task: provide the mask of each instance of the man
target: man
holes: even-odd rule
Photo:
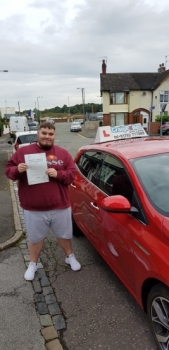
[[[72,252],[72,229],[71,210],[69,198],[68,187],[72,182],[76,174],[75,166],[72,158],[68,152],[64,149],[54,145],[55,135],[55,126],[47,121],[39,125],[38,136],[38,142],[19,148],[8,161],[6,167],[5,172],[8,178],[12,180],[18,180],[18,193],[21,207],[23,208],[24,218],[28,236],[29,242],[30,263],[24,275],[25,279],[30,281],[34,279],[35,273],[37,270],[37,261],[43,246],[43,242],[50,228],[56,237],[59,244],[66,255],[66,263],[70,265],[72,270],[76,271],[80,270],[81,266]],[[48,182],[39,183],[31,185],[28,184],[27,170],[30,167],[26,164],[25,155],[38,155],[45,153],[47,164],[47,168],[46,173]]]

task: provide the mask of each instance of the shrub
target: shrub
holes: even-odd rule
[[[165,115],[161,116],[162,115],[158,115],[156,116],[155,117],[155,121],[157,122],[161,122],[161,117],[162,119],[163,122],[168,122],[169,120],[169,115]]]
[[[0,122],[0,137],[2,135],[3,131],[3,124],[1,120]]]

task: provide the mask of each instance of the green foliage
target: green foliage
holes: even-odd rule
[[[35,114],[35,120],[39,120],[41,116],[43,118],[49,117],[47,118],[64,118],[69,116],[69,112],[72,115],[83,115],[83,104],[77,104],[73,106],[70,106],[64,105],[61,107],[57,106],[49,109],[46,109],[42,111],[40,111],[36,108],[33,110]],[[101,104],[89,103],[87,104],[85,104],[84,107],[85,113],[96,113],[102,111],[102,106]],[[26,115],[28,114],[28,110],[25,110],[21,112],[20,111],[20,115]],[[16,110],[16,114],[19,114],[18,110],[17,112]]]
[[[0,136],[1,136],[3,132],[3,126],[4,128],[3,123],[0,119]]]
[[[162,115],[162,121],[165,122],[167,121],[168,123],[169,119],[169,115],[165,114],[167,115],[163,114],[165,115]],[[161,115],[157,115],[156,117],[155,115],[155,121],[157,122],[161,122]]]
[[[45,109],[44,111],[41,111],[41,115],[44,117],[47,116],[47,115],[52,117],[51,113],[52,113],[54,117],[54,114],[58,113],[63,115],[64,114],[70,115],[69,114],[69,108],[67,105],[63,105],[63,107],[59,107],[57,106],[53,108],[49,109]],[[102,106],[101,104],[89,103],[87,104],[85,104],[84,107],[85,113],[96,113],[102,111]],[[70,113],[71,115],[78,114],[83,114],[83,104],[76,104],[78,105],[71,106],[70,109]]]

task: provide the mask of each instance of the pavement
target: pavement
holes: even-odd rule
[[[53,290],[47,277],[43,266],[40,260],[38,262],[38,269],[34,282],[26,282],[23,277],[26,267],[29,261],[29,255],[27,243],[26,231],[22,214],[22,210],[19,204],[17,189],[17,183],[7,179],[4,173],[4,168],[10,152],[10,147],[7,142],[10,138],[9,134],[5,134],[0,137],[0,229],[0,327],[0,350],[63,350],[59,336],[59,331],[65,329],[65,322],[61,311],[54,294]]]

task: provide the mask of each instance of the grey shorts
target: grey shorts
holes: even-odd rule
[[[72,237],[72,220],[71,207],[64,209],[60,209],[45,211],[33,211],[23,210],[24,218],[25,223],[28,237],[30,243],[35,243],[39,242],[45,238],[48,234],[50,229],[51,229],[56,238],[69,239],[73,238]]]

